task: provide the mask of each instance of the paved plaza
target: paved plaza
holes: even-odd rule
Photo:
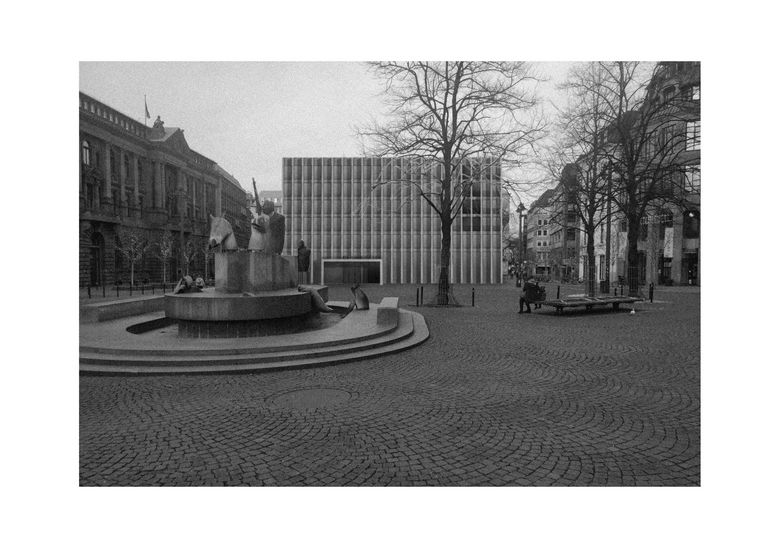
[[[518,289],[509,281],[503,285],[476,287],[476,307],[471,308],[471,286],[454,287],[463,308],[414,308],[416,286],[365,286],[373,303],[385,296],[400,296],[401,307],[421,312],[427,320],[431,337],[421,345],[402,353],[318,368],[230,375],[150,376],[80,376],[80,485],[427,486],[626,486],[700,486],[700,289],[660,287],[653,303],[637,303],[635,316],[628,311],[554,314],[550,307],[518,316]],[[331,300],[348,300],[348,287],[330,288]],[[580,287],[563,287],[563,295],[581,292]],[[425,287],[425,299],[433,298],[434,286]],[[548,296],[554,297],[557,285],[547,284]]]

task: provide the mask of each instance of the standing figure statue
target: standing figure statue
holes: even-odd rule
[[[304,241],[300,240],[298,245],[297,252],[298,276],[298,281],[308,282],[308,273],[310,265],[310,259],[311,251],[305,245]]]
[[[268,230],[269,226],[269,217],[262,213],[261,207],[254,177],[252,181],[255,198],[255,206],[256,214],[251,223],[251,235],[248,247],[249,250],[254,250],[265,251],[269,238]]]
[[[285,217],[275,212],[275,206],[273,202],[269,200],[264,201],[260,208],[259,195],[256,188],[256,182],[253,177],[253,186],[257,211],[257,215],[252,224],[252,235],[250,239],[249,246],[249,250],[260,250],[269,253],[280,254],[283,250],[285,234]]]

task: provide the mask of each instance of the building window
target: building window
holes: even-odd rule
[[[541,247],[541,241],[538,241],[537,243],[537,247]]]
[[[684,166],[684,191],[687,193],[700,193],[700,165]]]
[[[660,213],[660,217],[659,221],[662,226],[667,227],[673,227],[673,213],[668,210],[662,210]]]
[[[701,123],[699,119],[698,121],[687,122],[686,129],[686,150],[699,150],[701,142]]]
[[[696,210],[692,210],[684,213],[683,226],[683,238],[689,239],[698,238],[700,237],[700,213]]]
[[[546,220],[543,220],[543,225],[548,225],[548,220],[544,219]]]
[[[537,230],[537,236],[540,236],[541,234],[541,230]]]
[[[543,235],[546,236],[547,234],[547,230],[543,230]]]
[[[82,163],[86,166],[90,165],[91,156],[90,145],[88,141],[84,140],[82,143]]]
[[[542,221],[540,220],[539,219],[537,223],[539,226],[542,225]]]
[[[695,101],[700,100],[700,85],[691,85],[686,87],[682,89],[682,95],[684,100],[689,101]]]

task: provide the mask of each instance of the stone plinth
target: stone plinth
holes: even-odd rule
[[[215,280],[216,292],[222,294],[240,293],[247,292],[252,293],[293,288],[297,285],[288,261],[279,255],[253,250],[234,250],[215,253]]]

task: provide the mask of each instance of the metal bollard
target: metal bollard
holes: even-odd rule
[[[420,304],[423,304],[424,302],[424,286],[420,287]]]
[[[476,288],[472,287],[472,307],[475,307],[475,289]]]
[[[560,297],[560,285],[558,285],[557,288],[557,293],[556,297],[559,301]]]
[[[654,283],[650,283],[649,288],[649,295],[650,303],[653,303],[654,287]]]
[[[87,290],[88,298],[92,299],[91,298],[91,285],[89,285],[87,286]]]
[[[416,300],[415,304],[418,308],[419,304],[420,290],[418,286],[416,289]]]
[[[617,288],[615,285],[614,290],[614,296],[617,297]]]
[[[621,284],[620,286],[620,296],[623,296],[623,292],[624,288]]]

